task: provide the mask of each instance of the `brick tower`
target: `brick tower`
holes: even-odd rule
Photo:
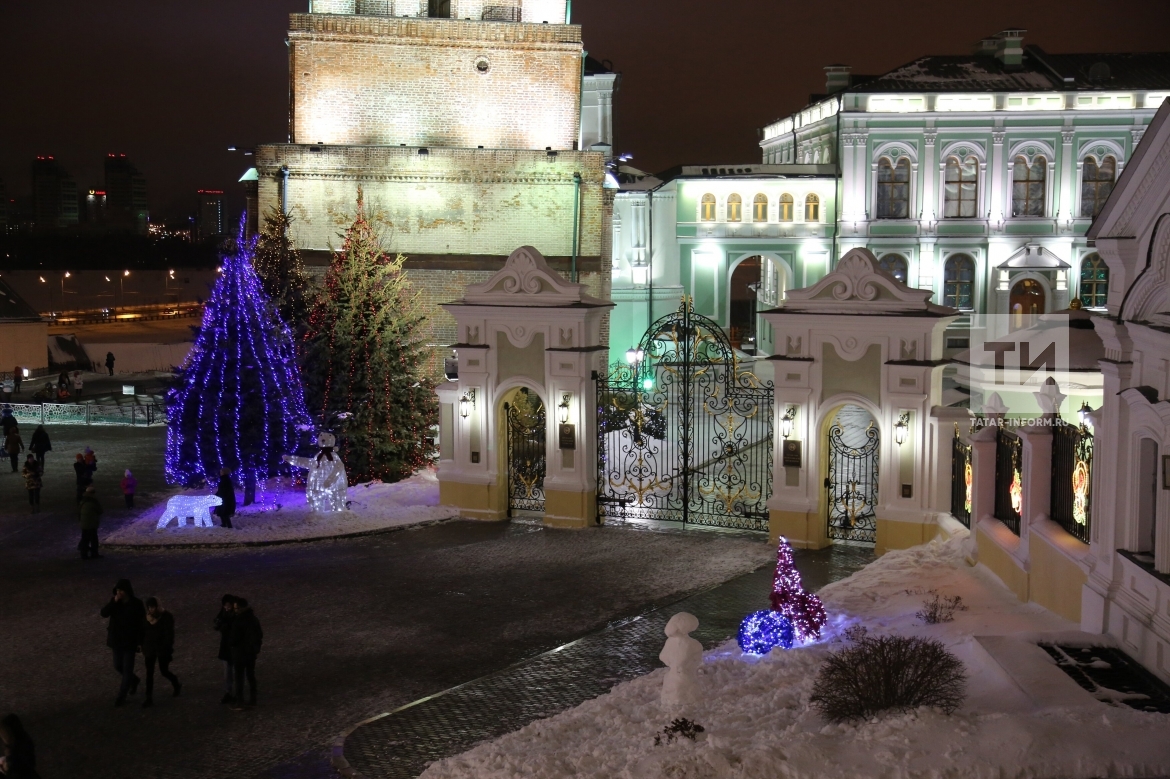
[[[437,305],[460,297],[466,286],[487,280],[517,247],[531,244],[547,257],[552,267],[568,279],[574,267],[592,294],[608,299],[611,262],[608,239],[613,191],[605,189],[606,136],[596,147],[603,151],[580,150],[583,81],[612,93],[614,77],[586,67],[579,26],[567,24],[567,0],[398,0],[312,0],[309,14],[291,14],[289,38],[290,91],[289,144],[259,146],[256,153],[260,210],[281,205],[294,216],[294,237],[310,266],[324,266],[354,212],[358,186],[364,191],[368,212],[383,231],[390,250],[404,253],[413,285],[422,295],[436,352],[457,340],[453,319]]]

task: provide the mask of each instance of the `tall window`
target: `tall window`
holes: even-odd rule
[[[755,196],[753,202],[753,221],[758,222],[768,222],[768,197],[761,193]]]
[[[742,221],[742,198],[737,194],[733,194],[728,197],[726,207],[726,216],[728,222],[738,222]]]
[[[947,159],[945,167],[944,216],[948,218],[974,218],[977,213],[977,195],[978,161],[972,155],[961,161],[958,157],[951,156]]]
[[[782,222],[789,222],[793,220],[794,202],[792,195],[788,194],[781,194],[779,201],[779,220]]]
[[[877,219],[903,219],[909,217],[909,199],[910,165],[908,158],[903,157],[895,164],[888,158],[882,156],[878,166],[877,199]]]
[[[903,256],[891,253],[883,255],[879,261],[880,268],[893,276],[902,283],[906,283],[908,272],[908,264],[906,260]]]
[[[1013,172],[1012,214],[1015,217],[1024,216],[1044,216],[1047,162],[1043,156],[1037,156],[1030,166],[1024,157],[1020,156],[1014,161]]]
[[[805,222],[820,222],[820,217],[819,210],[820,204],[818,195],[810,194],[806,197],[805,206]]]
[[[701,199],[701,204],[700,215],[701,221],[712,222],[716,220],[716,200],[713,194],[708,193],[703,195]]]
[[[450,9],[451,4],[450,0],[428,0],[428,16],[432,18],[448,18],[451,16]]]
[[[1089,308],[1102,308],[1106,305],[1109,269],[1097,253],[1093,253],[1086,256],[1083,260],[1081,266],[1079,294],[1082,305]]]
[[[944,292],[943,297],[944,305],[958,309],[969,310],[973,308],[973,294],[975,270],[975,265],[973,260],[969,255],[958,254],[950,257],[946,262],[944,272]]]
[[[1084,159],[1082,171],[1081,217],[1095,218],[1100,212],[1113,189],[1116,175],[1116,159],[1111,156],[1104,157],[1099,165],[1093,156],[1088,156]]]

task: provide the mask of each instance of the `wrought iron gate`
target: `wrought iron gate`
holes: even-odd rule
[[[508,498],[508,516],[512,516],[514,510],[542,512],[545,508],[544,480],[546,467],[546,409],[540,398],[522,387],[512,404],[504,404],[507,432]]]
[[[864,442],[859,446],[851,446],[843,440],[844,430],[838,423],[831,426],[828,435],[828,474],[825,478],[828,535],[831,539],[871,544],[876,542],[876,517],[875,510],[878,494],[878,454],[880,439],[878,428],[871,423],[863,432]]]
[[[767,501],[771,496],[774,386],[739,367],[737,357],[720,325],[694,312],[690,300],[685,299],[677,311],[656,321],[644,334],[637,349],[631,351],[629,364],[614,366],[608,375],[598,378],[598,512],[603,517],[632,520],[659,520],[764,531],[768,529]]]
[[[972,504],[973,477],[972,454],[972,447],[961,438],[958,427],[956,422],[952,446],[951,495],[951,514],[969,529]]]

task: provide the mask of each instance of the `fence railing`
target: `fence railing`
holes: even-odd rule
[[[973,474],[972,463],[972,447],[961,439],[957,424],[952,446],[951,495],[951,514],[969,529],[972,504]]]
[[[58,425],[69,424],[146,426],[165,424],[166,418],[164,409],[156,404],[143,405],[60,404],[54,403],[30,404],[5,403],[0,408],[9,409],[19,423]]]
[[[995,517],[1011,530],[1016,535],[1020,535],[1020,524],[1023,499],[1022,472],[1022,441],[1019,436],[1001,427],[997,430],[996,447],[995,495]]]
[[[1050,517],[1072,535],[1084,543],[1089,543],[1091,522],[1091,480],[1094,438],[1085,426],[1061,423],[1053,431]]]

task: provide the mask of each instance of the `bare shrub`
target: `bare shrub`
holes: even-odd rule
[[[828,721],[837,722],[869,718],[880,712],[912,710],[921,706],[934,706],[949,714],[960,706],[965,696],[966,679],[962,662],[937,640],[891,636],[863,637],[855,643],[829,656],[819,671],[814,684],[810,701]]]
[[[942,596],[935,590],[929,590],[925,593],[933,597],[923,601],[923,608],[914,615],[925,624],[936,624],[954,621],[954,616],[957,611],[964,611],[968,608],[962,601],[961,596]]]
[[[863,625],[858,624],[851,626],[844,631],[844,637],[847,641],[855,643],[864,639],[868,634],[868,629]]]
[[[672,721],[670,725],[663,728],[663,732],[654,736],[654,746],[660,746],[664,741],[668,744],[672,743],[680,737],[695,741],[698,734],[704,732],[704,727],[689,719],[685,718],[679,718]]]

